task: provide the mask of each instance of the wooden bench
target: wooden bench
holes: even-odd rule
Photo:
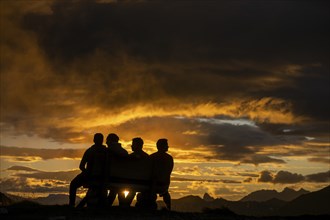
[[[94,201],[99,198],[95,198],[100,195],[95,191],[99,191],[101,187],[106,190],[114,190],[140,192],[150,192],[152,185],[152,165],[151,160],[145,159],[137,159],[129,157],[125,158],[113,158],[109,161],[106,179],[105,182],[91,182],[85,185],[84,187],[89,189],[83,202],[89,205],[89,201]],[[168,185],[159,185],[154,186],[155,193],[165,193],[168,189]],[[85,204],[79,204],[78,206],[82,206]]]

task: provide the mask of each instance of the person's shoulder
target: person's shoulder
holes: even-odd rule
[[[166,153],[166,156],[169,158],[173,158],[170,154]]]
[[[132,152],[134,153],[129,154],[129,157],[136,158],[149,158],[149,156],[146,152],[142,151],[138,153],[136,152]]]
[[[93,145],[88,149],[93,150],[95,151],[96,150],[104,150],[108,148],[104,145],[94,145],[96,144]]]
[[[153,154],[149,155],[150,159],[154,161],[163,160],[164,156],[163,154],[157,151],[158,152],[152,153]]]
[[[172,163],[174,163],[174,161],[173,157],[169,154],[166,154],[169,156],[167,156],[169,161]]]
[[[133,152],[129,154],[129,157],[135,157],[137,155],[135,154],[137,153]]]
[[[86,150],[83,157],[88,158],[92,155],[94,150],[93,151],[93,146],[95,145],[93,145],[87,149]]]
[[[126,155],[128,155],[128,151],[122,147],[120,147],[121,154],[122,153]]]
[[[127,150],[122,147],[120,146],[122,145],[119,145],[115,147],[110,147],[109,150],[110,153],[117,156],[126,156],[124,157],[128,156],[128,154]]]
[[[106,149],[108,148],[104,145],[100,145],[102,146],[100,148],[104,151],[108,150]]]
[[[149,154],[144,151],[142,151],[142,155],[145,155],[143,156],[149,157]]]
[[[150,155],[147,153],[143,151],[142,150],[141,157],[146,160],[150,160]]]
[[[173,158],[170,154],[166,153],[167,157],[167,160],[171,162],[172,163],[174,163],[174,159]]]
[[[94,148],[96,145],[94,144],[90,146],[87,150]]]
[[[131,159],[135,160],[140,159],[140,155],[135,152],[133,152],[131,153],[127,156]]]
[[[95,146],[96,145],[94,145],[90,146],[90,147],[86,149],[85,153],[89,153],[89,152],[93,151],[93,150]]]

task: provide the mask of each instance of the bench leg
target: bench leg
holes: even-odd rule
[[[146,192],[142,192],[137,194],[137,202],[135,206],[136,208],[144,210],[157,210],[157,202],[156,204],[157,195],[154,193]]]
[[[107,202],[109,206],[112,206],[115,199],[117,195],[117,191],[113,190],[110,190],[109,194],[107,198]]]
[[[126,200],[126,204],[129,208],[131,204],[134,199],[134,198],[136,194],[136,192],[132,191],[130,191],[125,199]]]
[[[171,197],[169,193],[170,192],[166,192],[166,193],[161,196],[163,196],[163,200],[166,205],[167,209],[170,210],[171,210]]]
[[[107,190],[101,187],[99,188],[89,188],[87,192],[85,197],[83,199],[79,204],[79,207],[83,207],[87,204],[88,207],[100,208],[105,206],[106,202],[106,196]]]
[[[87,199],[86,196],[87,198],[87,194],[79,203],[77,206],[78,209],[80,209],[84,207],[87,203]]]

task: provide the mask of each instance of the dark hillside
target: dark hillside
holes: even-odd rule
[[[330,186],[327,187],[318,191],[303,195],[292,201],[288,203],[279,210],[279,214],[287,216],[291,215],[304,214],[317,215],[321,215],[325,214],[330,215]]]

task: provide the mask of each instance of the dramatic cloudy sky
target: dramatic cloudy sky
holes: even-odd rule
[[[317,190],[330,184],[330,93],[329,52],[330,5],[327,1],[309,0],[300,1],[296,0],[171,1],[59,0],[5,0],[0,2],[1,52],[1,116],[0,120],[1,136],[1,191],[16,193],[68,193],[68,182],[78,173],[78,165],[84,150],[92,144],[92,135],[97,132],[118,134],[124,147],[130,152],[130,142],[133,137],[142,137],[145,141],[145,150],[149,153],[155,152],[155,143],[158,138],[168,137],[170,147],[169,152],[175,158],[175,167],[172,176],[171,192],[174,198],[191,194],[200,195],[207,192],[214,196],[229,199],[240,199],[249,192],[260,189],[282,189],[287,186],[299,189]]]

